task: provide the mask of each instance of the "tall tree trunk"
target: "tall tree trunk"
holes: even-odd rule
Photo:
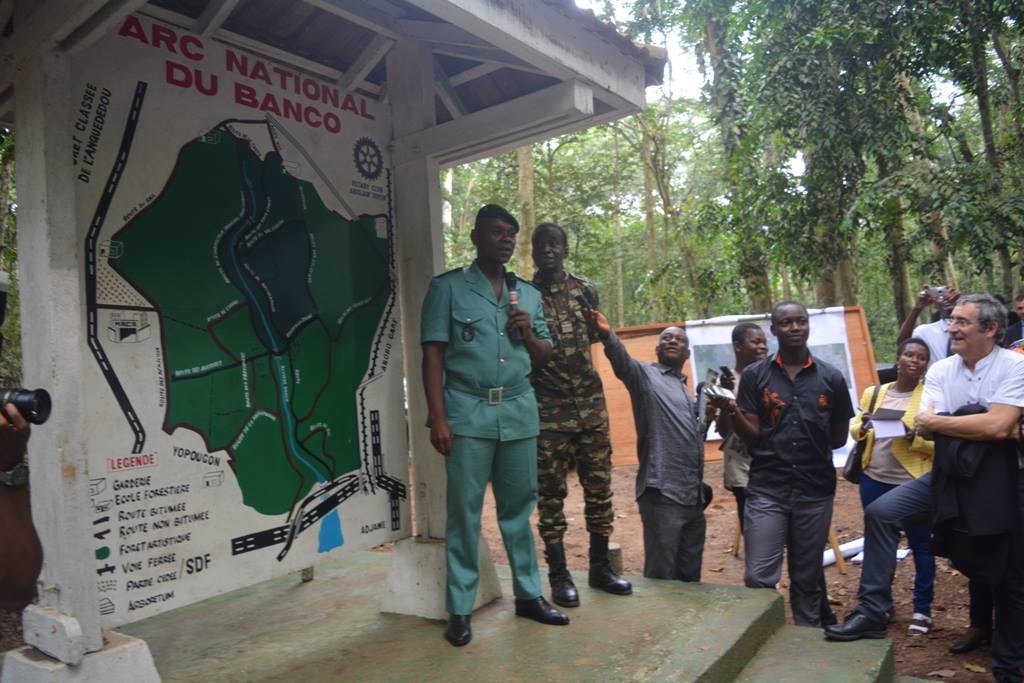
[[[891,283],[893,290],[893,302],[897,321],[905,320],[911,309],[913,297],[909,274],[908,259],[909,249],[906,238],[904,217],[906,204],[901,196],[890,196],[883,204],[881,214],[886,243],[889,247],[888,262]],[[888,164],[880,156],[877,160],[880,178],[885,178],[890,175]]]
[[[1000,21],[992,29],[992,41],[1005,73],[1011,96],[1010,106],[1013,110],[1013,120],[1017,145],[1017,153],[1024,159],[1024,103],[1021,98],[1020,83],[1022,68],[1013,64],[1010,46],[1006,44],[1006,40],[1001,31]]]
[[[836,278],[834,270],[830,268],[821,273],[814,286],[815,306],[819,308],[823,308],[835,305],[837,298]]]
[[[854,235],[851,246],[851,250],[840,259],[837,269],[837,288],[841,299],[840,304],[847,306],[858,305],[858,296],[856,282],[856,260],[855,255],[856,235]]]
[[[532,278],[534,270],[532,258],[532,237],[535,224],[534,199],[534,171],[532,153],[532,145],[526,145],[516,149],[518,165],[518,195],[520,231],[517,237],[516,252],[517,272],[519,276],[528,279]]]
[[[792,300],[793,298],[792,289],[787,265],[784,257],[780,262],[780,276],[782,288],[782,300]]]
[[[971,59],[975,93],[983,136],[986,161],[990,169],[988,191],[993,196],[997,196],[1001,193],[1002,171],[993,128],[992,111],[987,72],[986,40],[982,19],[978,14],[979,7],[970,0],[963,0],[961,4],[963,20],[968,30],[971,46]],[[1013,287],[1013,275],[1008,243],[1009,231],[1003,219],[997,216],[995,221],[996,239],[996,250],[1001,268],[1001,293],[1005,295],[1012,293]]]
[[[730,197],[734,205],[738,192],[737,183],[733,166],[741,135],[739,127],[740,111],[735,74],[732,69],[724,23],[710,13],[705,17],[704,32],[704,46],[709,56],[713,71],[712,100],[718,120]],[[739,225],[740,239],[740,270],[752,311],[769,311],[772,306],[772,295],[766,257],[760,233],[742,220]]]
[[[650,154],[651,148],[649,136],[646,126],[642,126],[640,150],[643,172],[643,205],[646,229],[647,263],[649,276],[652,306],[651,314],[655,320],[661,320],[661,302],[659,280],[656,276],[659,261],[654,210],[654,180]]]
[[[921,163],[926,165],[931,173],[935,173],[935,163],[926,153],[924,124],[915,100],[908,75],[902,71],[897,77],[902,108],[912,136],[911,145],[912,155]],[[950,239],[944,220],[944,215],[941,209],[925,212],[922,218],[930,237],[932,252],[941,271],[943,281],[946,285],[958,287],[957,276],[949,249]],[[897,320],[905,319],[902,315]],[[880,161],[880,166],[885,162]],[[902,215],[900,221],[902,225]]]
[[[614,197],[615,204],[614,211],[614,228],[616,257],[615,262],[617,327],[624,326],[625,315],[624,296],[624,266],[621,215],[621,172],[619,150],[619,133],[617,128],[613,129],[614,163],[615,192]]]

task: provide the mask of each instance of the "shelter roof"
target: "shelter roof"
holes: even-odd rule
[[[186,0],[0,0],[0,63],[16,67],[0,73],[0,121],[13,121],[13,72],[29,52],[49,44],[73,53],[114,30],[127,14],[134,11],[225,43],[232,44],[336,81],[341,88],[386,101],[388,76],[385,56],[398,40],[416,40],[429,47],[433,60],[436,126],[571,81],[593,89],[592,111],[586,118],[587,125],[629,114],[643,106],[643,87],[660,83],[667,56],[662,48],[638,45],[587,10],[580,9],[570,0]]]

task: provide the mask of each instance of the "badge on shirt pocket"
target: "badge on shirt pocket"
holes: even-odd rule
[[[468,309],[455,309],[452,313],[454,326],[453,333],[453,338],[460,340],[462,344],[474,344],[479,335],[480,331],[476,326],[482,322],[482,316],[478,313]]]

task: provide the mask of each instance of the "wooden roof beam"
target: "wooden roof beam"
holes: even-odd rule
[[[589,30],[580,22],[571,19],[541,0],[517,0],[513,3],[503,0],[406,0],[412,4],[452,24],[542,71],[559,79],[582,78],[608,93],[616,108],[626,112],[644,104],[645,76],[640,58],[623,53],[621,49]]]
[[[472,81],[505,67],[499,64],[489,63],[482,63],[477,65],[449,77],[449,81],[454,88],[458,86]]]
[[[109,0],[106,4],[86,20],[79,25],[66,37],[60,41],[60,47],[70,53],[75,53],[85,49],[107,34],[123,21],[125,17],[145,5],[148,0]]]
[[[338,85],[341,90],[347,91],[361,83],[374,68],[386,55],[394,45],[396,41],[379,34],[372,39],[370,43],[360,54],[356,60],[342,75],[338,81]]]
[[[533,73],[551,75],[542,70],[497,48],[488,48],[472,47],[444,44],[429,44],[434,54],[442,54],[496,65]]]
[[[435,84],[435,91],[450,115],[452,119],[457,119],[468,112],[462,100],[449,80],[436,56],[433,56],[433,68]]]
[[[483,39],[447,22],[408,20],[399,20],[396,24],[398,31],[405,37],[428,43],[440,43],[470,47],[493,47]]]
[[[206,38],[210,37],[215,31],[219,29],[228,18],[239,2],[239,0],[212,0],[196,20],[192,28],[192,32]]]
[[[400,37],[396,27],[395,19],[391,14],[376,7],[371,3],[363,2],[359,0],[303,0],[308,4],[340,17],[350,22],[364,27],[395,41]]]
[[[461,117],[457,119],[400,137],[394,141],[393,160],[396,166],[418,158],[432,158],[445,167],[497,154],[533,141],[547,138],[564,131],[575,129],[594,115],[593,89],[578,80],[571,80]]]
[[[43,0],[39,2],[14,3],[16,26],[11,36],[0,39],[0,93],[12,85],[15,75],[27,58],[41,50],[60,48],[73,52],[92,43],[125,16],[144,4],[146,0]]]

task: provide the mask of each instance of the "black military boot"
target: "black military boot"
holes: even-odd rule
[[[557,605],[565,607],[576,607],[580,604],[578,592],[574,584],[570,573],[567,568],[563,543],[554,543],[545,545],[545,556],[549,570],[549,580],[552,591],[552,599]]]
[[[608,538],[597,534],[590,534],[590,554],[589,585],[617,595],[628,595],[632,593],[632,587],[630,583],[616,574],[611,568],[608,557]]]

